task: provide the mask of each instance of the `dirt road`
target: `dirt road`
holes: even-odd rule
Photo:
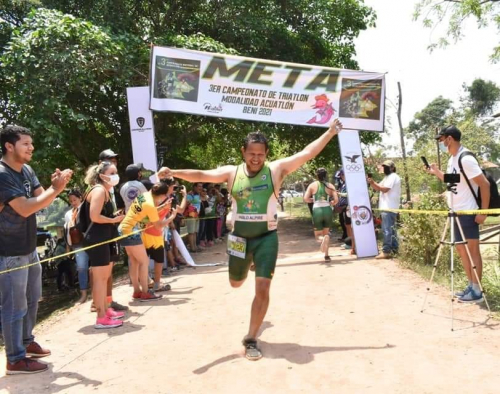
[[[498,320],[487,320],[486,310],[470,305],[455,305],[455,331],[451,332],[449,292],[444,288],[434,288],[429,296],[427,311],[419,313],[427,284],[415,274],[398,267],[395,261],[356,260],[338,247],[332,247],[333,262],[324,263],[312,236],[308,223],[282,219],[280,223],[280,256],[271,291],[271,303],[260,338],[264,358],[255,363],[244,359],[241,341],[248,327],[250,305],[253,298],[253,273],[241,289],[233,289],[228,285],[227,266],[185,270],[168,281],[173,289],[162,301],[141,304],[129,301],[132,293],[127,280],[115,288],[115,300],[130,303],[130,310],[123,328],[107,331],[93,329],[94,315],[89,312],[89,304],[77,307],[38,328],[37,340],[52,351],[53,355],[45,360],[50,364],[50,372],[28,376],[3,376],[5,364],[1,365],[0,392],[23,393],[171,393],[180,394],[217,393],[440,393],[467,392],[500,393],[500,329]],[[223,244],[195,256],[198,262],[226,261]]]

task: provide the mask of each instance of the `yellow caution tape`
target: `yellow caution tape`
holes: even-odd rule
[[[146,230],[146,228],[134,231],[129,234],[120,236],[100,243],[95,244],[72,251],[56,256],[41,260],[41,261],[18,267],[2,271],[0,271],[0,275],[6,273],[23,269],[40,264],[46,263],[52,261],[75,254],[79,252],[87,250],[101,246],[109,243],[116,242],[120,240],[131,236],[135,234],[138,234]]]
[[[123,235],[100,243],[95,244],[72,251],[56,256],[44,259],[40,261],[26,265],[2,271],[0,271],[0,275],[6,273],[23,269],[28,268],[35,265],[49,262],[63,258],[77,253],[83,251],[98,247],[109,243],[116,242],[120,240],[142,232],[146,230],[146,228],[142,229],[136,230],[127,235]],[[200,220],[216,219],[222,216],[214,216],[216,217],[192,218],[183,218],[188,221],[197,219]]]
[[[430,215],[440,215],[447,216],[450,212],[448,209],[447,211],[441,210],[423,210],[401,209],[373,209],[373,211],[403,213],[425,214]],[[500,209],[480,209],[476,210],[471,210],[453,211],[458,215],[492,215],[496,214],[500,215]]]

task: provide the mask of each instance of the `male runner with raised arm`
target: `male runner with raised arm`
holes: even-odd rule
[[[268,142],[265,136],[259,132],[250,133],[245,139],[241,151],[245,162],[237,166],[230,165],[210,170],[175,170],[164,167],[157,173],[161,177],[175,177],[191,182],[227,183],[233,199],[233,231],[228,240],[229,268],[229,280],[232,287],[240,287],[246,279],[251,263],[255,263],[256,283],[256,293],[252,304],[249,331],[243,340],[248,360],[258,360],[263,356],[257,345],[257,334],[266,314],[269,304],[269,292],[278,254],[277,219],[277,197],[284,178],[320,153],[327,144],[343,127],[337,118],[320,137],[292,156],[266,163],[268,151]]]

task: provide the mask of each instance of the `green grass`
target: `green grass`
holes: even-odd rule
[[[488,216],[484,224],[486,226],[500,225],[500,217]]]
[[[311,217],[309,209],[306,203],[304,203],[302,197],[296,197],[292,198],[288,198],[284,203],[285,212],[289,214],[292,218],[309,218]]]

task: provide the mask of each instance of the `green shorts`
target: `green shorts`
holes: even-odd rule
[[[313,225],[315,231],[320,231],[325,228],[329,228],[332,226],[333,216],[333,212],[331,207],[319,207],[317,208],[313,208],[312,214],[313,216]]]
[[[244,259],[230,255],[229,258],[229,279],[236,281],[240,281],[246,279],[251,263],[254,261],[256,277],[262,277],[272,279],[273,277],[278,255],[278,240],[277,231],[274,231],[263,236],[251,239],[247,239],[247,243],[246,258]]]

